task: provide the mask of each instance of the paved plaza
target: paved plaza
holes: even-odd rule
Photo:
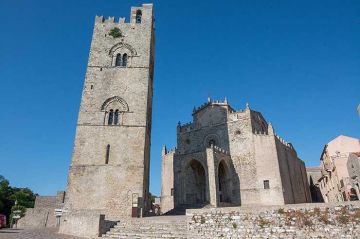
[[[1,229],[0,232],[0,239],[81,239],[83,238],[71,236],[58,234],[55,229],[49,229],[45,228],[43,229]]]

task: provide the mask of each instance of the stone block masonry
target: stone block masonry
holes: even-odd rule
[[[359,201],[340,204],[304,204],[280,206],[256,207],[252,206],[247,207],[208,209],[197,209],[187,210],[187,214],[188,232],[192,234],[198,233],[198,238],[298,238],[337,238],[359,238],[360,232],[360,205]]]
[[[114,18],[96,17],[78,119],[71,165],[69,169],[67,191],[60,227],[60,233],[83,236],[88,232],[90,236],[96,235],[101,228],[99,224],[103,219],[101,215],[105,216],[104,220],[116,222],[121,219],[144,216],[150,207],[149,198],[149,175],[150,153],[154,56],[154,20],[152,4],[143,4],[140,6],[131,8],[129,22],[125,22],[123,18],[117,23]],[[77,212],[84,212],[86,217]]]

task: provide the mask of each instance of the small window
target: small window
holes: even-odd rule
[[[141,10],[137,10],[136,15],[136,23],[141,23],[142,14]]]
[[[108,120],[108,125],[112,125],[113,123],[114,114],[113,110],[110,110]]]
[[[122,66],[125,67],[127,66],[128,57],[126,53],[124,55],[123,53],[122,62]]]
[[[122,59],[121,54],[118,54],[116,55],[115,66],[121,66],[122,64]]]
[[[212,145],[215,146],[216,144],[214,139],[210,139],[212,140],[209,140],[208,146],[211,147]]]
[[[270,189],[270,187],[269,180],[265,180],[263,181],[264,185],[264,189]]]
[[[174,188],[171,188],[171,196],[174,196]]]
[[[107,145],[106,148],[106,153],[105,164],[108,164],[109,163],[110,149],[110,145]]]
[[[117,125],[119,120],[119,110],[116,110],[114,116],[114,124]]]

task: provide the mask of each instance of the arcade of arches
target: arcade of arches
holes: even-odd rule
[[[182,204],[193,207],[200,207],[210,203],[212,201],[210,197],[213,195],[216,199],[217,204],[227,203],[231,204],[232,202],[231,193],[232,189],[231,182],[231,175],[228,167],[224,160],[220,161],[220,162],[213,172],[210,172],[210,175],[216,175],[214,188],[213,193],[210,185],[211,185],[212,177],[209,181],[209,175],[208,171],[213,167],[204,167],[200,161],[192,158],[184,169],[183,184],[183,201],[179,204]]]

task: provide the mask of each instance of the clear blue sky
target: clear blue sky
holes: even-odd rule
[[[156,48],[151,158],[151,193],[160,194],[161,160],[161,148],[163,144],[174,147],[176,140],[176,123],[191,121],[192,108],[206,101],[209,95],[216,99],[227,97],[234,108],[242,109],[248,101],[251,108],[261,112],[267,120],[272,122],[277,133],[295,146],[300,157],[309,165],[317,165],[324,144],[339,134],[360,137],[360,119],[355,109],[360,100],[360,4],[359,0],[323,1],[304,0],[298,1],[163,1],[154,1],[156,20]],[[70,163],[78,111],[95,15],[118,16],[129,16],[130,6],[141,4],[140,1],[117,0],[95,1],[1,0],[0,5],[1,32],[0,37],[0,98],[1,106],[0,129],[0,173],[10,180],[12,186],[27,187],[43,195],[49,195],[66,188],[67,172]]]

